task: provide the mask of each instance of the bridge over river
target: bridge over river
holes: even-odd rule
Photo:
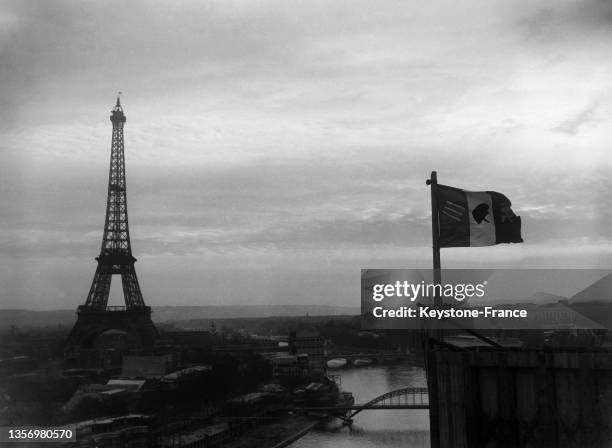
[[[427,388],[419,387],[408,387],[387,392],[363,404],[319,406],[294,407],[290,410],[305,412],[326,412],[341,419],[346,423],[351,423],[354,416],[363,411],[372,410],[413,409],[429,409],[429,397]]]

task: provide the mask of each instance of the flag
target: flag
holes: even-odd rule
[[[506,243],[519,243],[523,242],[521,235],[521,218],[515,215],[511,208],[511,201],[504,195],[495,191],[474,192],[437,184],[437,197],[440,247],[461,247],[484,246]]]

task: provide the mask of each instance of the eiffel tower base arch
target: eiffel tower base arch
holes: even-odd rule
[[[107,330],[120,330],[126,332],[131,350],[147,352],[151,351],[155,342],[158,337],[158,333],[151,319],[151,309],[147,306],[131,308],[119,307],[108,307],[104,309],[97,309],[85,306],[79,306],[77,313],[77,320],[65,344],[65,352],[74,352],[94,348],[96,339]]]

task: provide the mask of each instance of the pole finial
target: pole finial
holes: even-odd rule
[[[437,172],[432,170],[430,178],[426,180],[426,185],[430,185],[433,183],[437,183]]]

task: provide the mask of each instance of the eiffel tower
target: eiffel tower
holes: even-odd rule
[[[112,329],[125,331],[131,348],[136,349],[150,349],[158,335],[157,331],[151,319],[151,308],[145,305],[134,267],[136,260],[132,255],[129,232],[127,204],[123,130],[126,119],[118,96],[117,101],[109,119],[112,123],[112,139],[106,214],[100,255],[96,259],[98,264],[91,287],[84,305],[79,306],[77,312],[77,320],[66,342],[65,349],[69,351],[92,347],[97,337],[106,331]],[[107,306],[112,278],[116,274],[121,276],[125,306]]]

